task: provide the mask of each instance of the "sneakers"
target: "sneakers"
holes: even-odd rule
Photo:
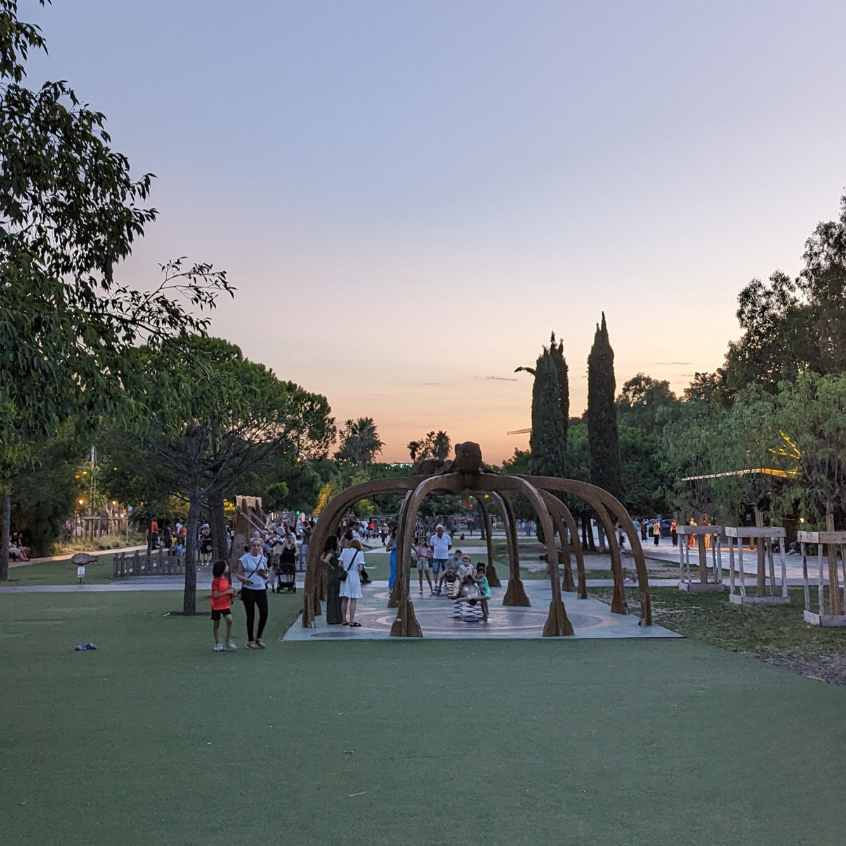
[[[234,642],[230,640],[227,644],[227,648],[231,651],[237,650],[238,648],[235,642]]]
[[[216,643],[213,648],[214,653],[215,652],[223,652],[224,650],[224,645],[220,643]]]

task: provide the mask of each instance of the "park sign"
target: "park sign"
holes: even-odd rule
[[[98,559],[97,557],[85,552],[81,552],[73,555],[70,560],[70,563],[78,567],[91,565],[97,563]]]

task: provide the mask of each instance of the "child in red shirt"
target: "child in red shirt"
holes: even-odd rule
[[[232,618],[231,607],[234,590],[226,573],[227,565],[225,561],[217,560],[213,566],[210,600],[211,604],[211,618],[213,622],[213,634],[215,643],[213,648],[215,652],[221,652],[225,649],[224,644],[219,641],[220,620],[222,616],[226,623],[226,648],[233,650],[237,649],[236,644],[231,640]]]

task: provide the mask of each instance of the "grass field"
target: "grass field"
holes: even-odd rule
[[[0,595],[0,631],[6,722],[0,741],[0,812],[5,842],[31,844],[228,844],[244,842],[299,844],[640,844],[841,845],[846,692],[695,641],[581,641],[281,643],[276,640],[298,611],[300,596],[272,596],[267,651],[212,654],[208,619],[161,616],[181,603],[178,593]],[[97,643],[96,653],[73,653],[72,646],[83,639]]]
[[[824,628],[807,625],[803,619],[804,598],[802,589],[790,589],[790,605],[740,607],[730,603],[726,593],[687,593],[672,589],[662,589],[651,592],[655,622],[689,637],[732,651],[752,655],[762,660],[789,668],[806,676],[846,686],[846,630],[839,628]],[[631,609],[639,614],[639,597],[637,591],[627,589],[627,598]],[[610,590],[596,590],[595,595],[610,599]]]

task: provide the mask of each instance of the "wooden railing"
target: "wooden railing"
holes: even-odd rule
[[[132,553],[116,553],[113,557],[113,579],[141,576],[172,575],[184,575],[184,555],[170,554],[168,550],[162,548],[155,551],[136,551]]]

